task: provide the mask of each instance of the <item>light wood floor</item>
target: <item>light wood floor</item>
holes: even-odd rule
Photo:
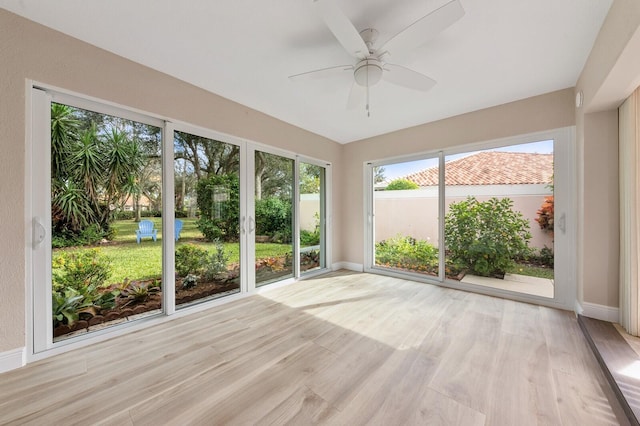
[[[572,313],[387,277],[341,272],[274,290],[95,345],[50,358],[0,376],[0,424],[68,425],[73,424],[151,425],[221,424],[440,425],[602,425],[618,423],[603,390],[607,385]]]

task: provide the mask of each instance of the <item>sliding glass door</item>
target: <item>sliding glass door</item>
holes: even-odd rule
[[[39,154],[33,157],[32,167],[35,189],[32,195],[34,247],[32,254],[34,263],[34,346],[36,350],[44,350],[57,342],[93,333],[115,325],[128,323],[162,312],[163,245],[162,190],[163,186],[162,157],[163,123],[146,117],[64,96],[51,97],[42,91],[34,90],[37,114],[34,129],[34,150]]]
[[[326,192],[327,172],[325,166],[303,161],[299,161],[299,201],[298,205],[299,219],[298,223],[299,229],[299,269],[301,275],[324,269],[326,268],[326,250],[327,244],[326,225],[327,221],[326,214]]]
[[[299,160],[294,154],[273,150],[240,139],[185,124],[178,124],[79,97],[33,88],[31,95],[33,117],[30,174],[33,249],[31,255],[33,353],[40,353],[89,336],[99,336],[154,315],[169,315],[215,299],[252,291],[268,284],[299,278],[301,274],[328,269],[328,164],[311,159]]]
[[[458,272],[454,278],[463,283],[551,299],[554,299],[554,140],[547,140],[481,150],[468,151],[445,156],[445,242],[447,251],[446,268]]]
[[[387,164],[374,168],[373,181],[374,241],[374,251],[373,262],[376,267],[401,272],[409,272],[439,278],[439,156],[417,160]]]
[[[413,277],[485,292],[571,308],[575,285],[574,264],[571,257],[575,234],[572,188],[573,182],[572,129],[560,130],[487,143],[483,146],[417,156],[407,160],[371,163],[367,168],[368,202],[367,262],[365,270]]]
[[[250,230],[255,233],[254,245],[255,265],[255,283],[256,287],[295,276],[293,260],[294,250],[294,211],[296,207],[294,203],[294,159],[258,150],[254,150],[254,215],[250,222]]]
[[[174,131],[174,190],[175,206],[174,231],[175,253],[175,304],[178,308],[240,292],[241,261],[240,256],[240,146],[201,136],[185,131]]]

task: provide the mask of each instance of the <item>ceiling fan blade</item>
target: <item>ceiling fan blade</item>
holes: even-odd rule
[[[366,100],[366,88],[359,85],[354,81],[351,88],[347,102],[347,110],[354,110],[359,107],[364,105]]]
[[[426,91],[430,90],[437,82],[423,74],[417,72],[402,66],[391,64],[385,64],[383,75],[383,79],[388,82],[396,85],[415,90]]]
[[[289,76],[288,78],[292,81],[296,81],[310,79],[319,79],[330,78],[337,75],[344,75],[346,70],[347,71],[353,72],[353,65],[343,65],[337,66],[320,69]]]
[[[423,44],[457,21],[463,16],[465,12],[459,0],[453,0],[421,18],[391,38],[379,49],[380,57],[387,55],[394,57],[403,55]]]
[[[323,20],[340,43],[349,54],[359,59],[365,59],[369,54],[368,48],[359,33],[350,21],[338,7],[334,0],[313,0]]]

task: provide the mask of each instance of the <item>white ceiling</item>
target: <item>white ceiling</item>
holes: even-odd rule
[[[402,88],[383,81],[371,89],[371,118],[367,117],[364,109],[346,110],[346,104],[351,83],[350,77],[292,83],[287,76],[319,68],[354,63],[316,13],[311,0],[115,0],[105,1],[73,0],[0,0],[1,7],[72,36],[338,142],[345,143],[532,96],[574,86],[613,0],[460,0],[466,12],[464,17],[408,56],[394,62],[430,76],[439,83],[427,93]],[[337,0],[340,7],[358,29],[375,28],[380,32],[379,40],[383,42],[411,23],[447,2],[443,0]]]

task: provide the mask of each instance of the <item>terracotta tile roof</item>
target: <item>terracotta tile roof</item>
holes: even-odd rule
[[[488,151],[471,155],[455,160],[446,163],[445,172],[445,185],[487,185],[546,184],[551,182],[553,173],[553,154],[542,154],[507,152]],[[438,170],[437,166],[403,177],[422,186],[433,186],[438,184]]]

